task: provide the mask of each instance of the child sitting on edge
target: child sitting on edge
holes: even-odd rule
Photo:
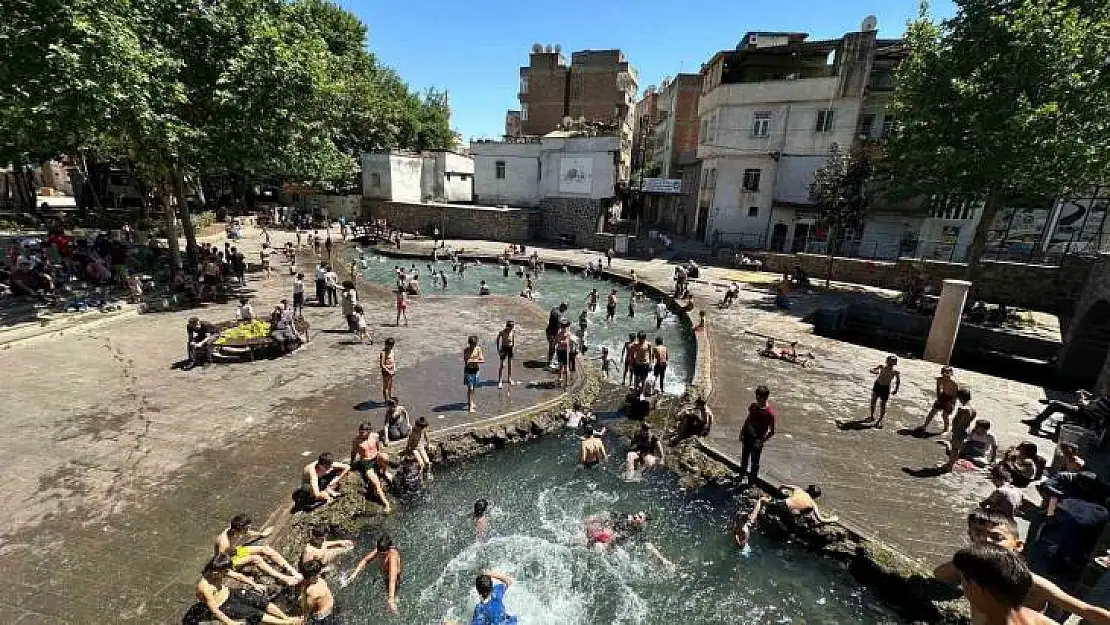
[[[429,423],[425,416],[421,415],[415,422],[406,440],[406,444],[405,453],[411,452],[412,456],[416,458],[419,467],[429,481],[433,478],[431,470],[431,464],[430,459],[427,453],[427,447],[430,443],[427,434]]]
[[[895,367],[898,362],[898,357],[891,355],[886,358],[885,364],[874,367],[870,370],[871,374],[877,375],[873,385],[870,407],[870,414],[868,421],[874,420],[876,404],[880,404],[880,415],[878,420],[875,424],[875,428],[881,428],[886,411],[888,399],[892,395],[896,395],[900,387],[900,375]]]

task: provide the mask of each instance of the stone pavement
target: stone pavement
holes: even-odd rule
[[[947,557],[966,541],[966,514],[992,489],[982,472],[958,472],[938,477],[913,477],[902,470],[931,467],[944,458],[939,436],[923,439],[898,433],[920,424],[934,399],[933,386],[940,366],[920,360],[918,354],[899,354],[903,388],[891,401],[884,429],[841,429],[836,423],[866,418],[872,380],[868,369],[883,362],[887,353],[815,335],[803,318],[822,305],[841,304],[858,297],[873,297],[883,291],[853,287],[849,290],[792,294],[793,306],[791,312],[775,311],[770,293],[762,287],[742,289],[739,303],[726,311],[716,308],[724,289],[711,283],[754,278],[763,283],[773,275],[703,266],[700,282],[692,287],[697,311],[705,310],[708,319],[714,389],[710,405],[719,421],[708,442],[733,458],[740,459],[739,431],[757,385],[766,384],[772,389],[771,401],[779,415],[778,435],[766,447],[760,477],[772,483],[819,484],[825,493],[821,505],[872,537],[927,565]],[[1020,420],[1038,412],[1046,389],[974,372],[957,371],[958,380],[972,389],[978,416],[989,420],[1002,448],[1030,439]],[[633,268],[640,279],[671,291],[674,263],[660,259],[646,261],[617,258],[611,270],[625,274]],[[797,342],[798,353],[814,353],[816,366],[804,368],[756,355],[766,339],[761,334]],[[534,248],[544,260],[585,264],[598,253],[581,250]],[[477,253],[496,254],[504,250],[502,243],[448,240],[447,245]],[[1055,453],[1051,443],[1034,438],[1046,458]],[[405,241],[405,250],[430,248],[430,242]],[[939,418],[932,429],[939,430]]]
[[[290,356],[251,363],[213,365],[184,372],[170,366],[184,357],[185,320],[193,314],[217,321],[233,317],[232,304],[176,312],[148,314],[14,343],[0,353],[6,388],[0,399],[7,434],[0,443],[8,477],[0,485],[0,571],[9,585],[0,602],[0,623],[176,623],[193,600],[193,587],[215,536],[231,515],[245,511],[260,523],[287,502],[304,463],[326,448],[343,458],[359,421],[381,424],[383,410],[365,402],[381,397],[375,357],[384,336],[396,337],[399,361],[397,392],[414,416],[428,415],[434,430],[470,422],[555,397],[547,373],[523,368],[516,376],[520,385],[503,392],[488,384],[478,390],[479,414],[462,412],[461,350],[469,333],[480,335],[488,348],[484,379],[497,375],[491,341],[508,316],[517,320],[520,329],[519,362],[542,355],[545,312],[517,298],[484,298],[481,305],[459,306],[457,300],[428,297],[414,300],[410,327],[392,328],[393,298],[377,285],[363,285],[362,296],[376,341],[375,346],[352,345],[338,308],[306,308],[315,336],[308,345]],[[258,313],[290,292],[289,277],[249,278]]]

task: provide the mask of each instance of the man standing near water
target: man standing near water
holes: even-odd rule
[[[742,476],[747,474],[749,484],[754,484],[757,480],[761,456],[764,444],[774,436],[776,428],[776,415],[768,400],[770,391],[766,385],[760,385],[755,391],[756,400],[749,407],[749,414],[743,425],[740,440],[742,447],[740,472]],[[751,472],[747,473],[750,459],[751,465]]]
[[[502,388],[503,373],[507,371],[508,385],[513,386],[512,375],[512,361],[514,356],[515,338],[515,325],[513,320],[507,320],[504,328],[497,335],[495,342],[499,355],[500,364],[498,372],[498,389]]]
[[[568,306],[567,302],[563,302],[556,308],[552,308],[549,314],[549,318],[548,323],[545,329],[545,333],[548,343],[548,350],[546,363],[550,366],[551,361],[555,354],[555,349],[556,338],[560,330],[563,313],[567,312]]]

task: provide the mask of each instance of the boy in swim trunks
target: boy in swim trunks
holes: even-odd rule
[[[338,487],[343,477],[349,472],[350,468],[347,464],[334,461],[330,452],[322,452],[316,460],[306,465],[302,471],[302,485],[293,495],[295,510],[310,510],[330,502],[339,496]]]
[[[875,428],[881,428],[886,411],[888,399],[892,395],[896,395],[900,387],[900,374],[895,368],[899,359],[893,355],[886,357],[885,364],[872,368],[871,373],[877,376],[873,385],[870,407],[870,415],[867,421],[874,421],[876,404],[880,404],[880,415],[875,424]]]
[[[601,371],[606,380],[610,379],[611,367],[615,362],[610,356],[608,347],[602,347],[600,356],[601,362]]]
[[[733,533],[735,542],[738,548],[743,549],[748,546],[750,539],[752,530],[765,502],[770,501],[770,498],[765,496],[756,497],[753,506],[749,511],[738,511],[734,521]]]
[[[606,321],[612,321],[615,319],[615,315],[618,303],[617,290],[613,289],[607,298],[606,313]]]
[[[604,430],[591,430],[590,434],[580,442],[579,464],[587,468],[593,467],[607,459],[607,452],[604,443],[600,437],[604,434]]]
[[[382,350],[379,355],[379,366],[382,377],[382,392],[383,400],[387,401],[394,396],[394,383],[397,366],[396,358],[394,349],[395,341],[392,337],[386,339]]]
[[[352,540],[327,540],[328,532],[327,527],[323,525],[314,525],[310,528],[309,537],[302,551],[299,562],[302,571],[305,564],[314,561],[318,562],[324,567],[326,571],[331,569],[331,565],[335,558],[350,551],[355,546]]]
[[[359,563],[344,585],[351,583],[371,562],[380,557],[380,569],[386,583],[387,603],[390,611],[394,614],[399,614],[396,602],[396,596],[402,570],[401,558],[399,551],[394,545],[389,535],[383,535],[378,539],[375,549],[365,556]]]
[[[495,340],[495,345],[498,350],[500,363],[498,373],[498,389],[502,388],[503,373],[507,373],[508,385],[513,386],[512,375],[512,363],[514,355],[515,341],[515,324],[513,320],[507,320],[504,328],[498,334]]]
[[[474,402],[474,394],[475,390],[479,384],[479,378],[480,366],[484,361],[483,349],[479,345],[477,336],[472,335],[468,337],[468,345],[464,349],[462,354],[464,367],[464,384],[467,390],[467,410],[472,413],[476,411],[476,406]]]
[[[953,369],[947,365],[941,368],[941,375],[936,378],[936,399],[923,424],[917,428],[918,432],[925,433],[936,414],[941,413],[943,420],[943,426],[942,433],[949,430],[950,418],[956,407],[959,384],[953,376]]]
[[[559,367],[558,378],[562,388],[566,389],[569,385],[569,364],[571,344],[575,339],[570,328],[570,322],[567,320],[562,320],[559,330],[555,338],[555,354]]]
[[[429,423],[425,416],[421,415],[415,422],[406,442],[405,453],[410,453],[417,461],[422,472],[424,472],[427,478],[431,480],[431,462],[426,450],[427,447],[430,443],[427,434],[427,430]]]
[[[251,625],[262,623],[277,625],[302,625],[302,618],[287,616],[280,608],[269,602],[263,594],[242,589],[231,589],[226,584],[226,579],[233,576],[231,558],[226,554],[218,554],[208,563],[196,585],[196,597],[208,610],[213,618],[224,625],[238,625],[245,622]]]
[[[386,513],[391,512],[391,505],[385,493],[379,473],[388,479],[388,455],[381,449],[380,436],[373,431],[370,423],[365,422],[360,424],[356,437],[352,440],[351,459],[351,469],[362,478],[368,491],[372,491],[382,503]]]
[[[971,391],[966,387],[961,387],[957,392],[957,398],[960,404],[952,421],[952,429],[950,441],[941,441],[946,445],[947,461],[940,467],[947,471],[951,471],[958,460],[963,443],[968,434],[976,415],[976,410],[969,406],[972,396]]]
[[[305,578],[305,582],[300,594],[300,606],[304,616],[304,625],[334,625],[336,622],[334,618],[334,596],[323,575],[325,567],[323,563],[317,560],[313,560],[302,564],[301,569]]]
[[[237,570],[249,565],[265,574],[290,586],[295,585],[301,581],[300,575],[278,552],[268,545],[253,545],[248,543],[270,535],[272,528],[265,528],[259,532],[251,529],[251,518],[240,513],[231,519],[228,526],[214,540],[214,555],[224,554],[230,557],[234,578],[244,581],[238,574]],[[283,573],[271,566],[267,559],[286,571]],[[257,588],[256,583],[248,578],[246,582]]]

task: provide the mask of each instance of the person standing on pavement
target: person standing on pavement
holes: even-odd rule
[[[545,329],[545,335],[548,342],[547,362],[549,366],[555,354],[556,349],[555,345],[557,336],[560,332],[562,317],[569,307],[567,302],[562,302],[559,306],[550,310],[548,323]]]
[[[776,431],[776,415],[769,401],[770,388],[761,384],[755,391],[756,400],[749,406],[749,413],[742,427],[740,441],[742,446],[740,475],[747,475],[749,484],[755,483],[757,479],[762,451],[765,443],[773,437]],[[752,465],[748,474],[749,460]]]
[[[338,305],[338,287],[339,277],[330,264],[326,265],[325,278],[325,283],[327,298],[327,302],[328,306],[334,306]]]
[[[359,334],[359,321],[355,309],[359,304],[357,292],[352,281],[344,281],[342,285],[342,311],[348,326],[348,330],[352,333]]]
[[[484,361],[484,355],[477,336],[472,335],[468,337],[468,346],[463,350],[464,378],[464,384],[467,390],[467,411],[472,413],[476,411],[476,406],[474,402],[474,394],[475,390],[480,383],[479,378],[480,366]]]
[[[319,306],[325,306],[326,288],[326,279],[327,267],[325,262],[321,260],[317,264],[315,271],[315,276],[316,298]]]

